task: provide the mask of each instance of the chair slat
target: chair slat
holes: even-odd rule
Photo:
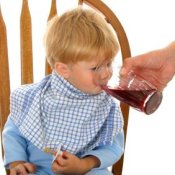
[[[22,8],[21,12],[20,23],[20,32],[21,56],[21,84],[32,83],[33,81],[33,64],[32,47],[32,39],[31,22],[31,17],[28,5],[28,1],[27,0],[23,0]]]
[[[4,125],[7,119],[7,117],[9,114],[9,105],[10,89],[10,85],[9,68],[8,56],[7,41],[6,28],[1,11],[1,8],[0,11],[0,130],[1,134],[4,127]],[[2,140],[1,143],[0,148],[2,152],[2,155],[4,155],[3,149],[1,149],[2,147]],[[8,175],[10,174],[9,170],[6,170],[6,174]],[[1,137],[2,139],[2,136]]]
[[[51,5],[49,16],[48,15],[48,20],[49,20],[54,16],[57,14],[56,0],[52,0]],[[47,75],[51,73],[52,71],[50,66],[47,61],[46,59],[45,68],[45,75]]]
[[[2,16],[1,9],[0,10],[0,130],[2,131],[8,115],[9,113],[9,104],[10,88],[9,71],[8,54],[7,48],[7,44],[6,27]]]

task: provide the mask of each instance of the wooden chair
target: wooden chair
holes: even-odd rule
[[[9,68],[7,38],[6,27],[1,10],[0,11],[0,130],[2,134],[3,128],[8,116],[9,112],[9,107],[10,85]],[[32,45],[31,17],[29,8],[27,0],[23,0],[20,21],[20,31],[21,53],[21,84],[32,83],[33,81],[33,76]],[[121,49],[122,59],[124,60],[125,58],[130,56],[130,49],[127,37],[123,28],[119,20],[116,16],[110,9],[109,7],[100,0],[79,0],[79,4],[85,4],[89,6],[102,13],[105,17],[107,21],[111,24],[115,31],[118,38]],[[126,139],[129,111],[129,107],[125,104],[121,103],[121,108],[123,113],[124,119],[124,125],[125,139]],[[116,163],[112,166],[112,171],[114,175],[121,175],[122,171],[124,156]],[[50,13],[48,19],[54,16],[57,12],[56,0],[52,0],[51,3]],[[51,70],[48,64],[46,62],[45,70],[45,74],[50,74]],[[6,170],[7,174],[10,173]]]

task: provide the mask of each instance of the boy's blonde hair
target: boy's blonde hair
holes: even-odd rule
[[[93,60],[95,56],[96,57],[105,54],[105,58],[109,59],[114,58],[119,48],[116,37],[111,29],[109,25],[104,18],[93,10],[82,9],[82,6],[72,10],[65,13],[61,17],[55,16],[49,21],[47,30],[45,36],[45,40],[46,56],[47,60],[52,67],[54,67],[55,62],[59,61],[65,63],[75,63],[79,61],[85,61],[83,60],[89,61]]]

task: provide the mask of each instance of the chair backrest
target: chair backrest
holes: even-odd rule
[[[21,84],[32,83],[33,81],[33,63],[32,38],[31,21],[31,17],[29,8],[27,0],[23,0],[20,21],[20,28],[21,62]],[[0,131],[2,132],[3,128],[8,116],[9,112],[9,105],[10,87],[10,83],[9,68],[7,39],[6,28],[5,22],[4,22],[1,10],[0,11]],[[130,56],[130,49],[127,37],[123,28],[119,20],[115,14],[111,11],[109,7],[100,0],[79,0],[79,4],[85,4],[89,6],[103,14],[106,19],[112,26],[116,33],[121,49],[122,60]],[[124,118],[124,128],[125,138],[126,140],[127,127],[128,123],[129,109],[128,105],[121,103],[121,107]],[[112,167],[112,171],[114,175],[122,175],[123,160],[124,156]],[[48,15],[48,19],[52,18],[57,13],[57,9],[56,0],[52,0],[51,3],[50,14]],[[46,61],[45,74],[48,74],[52,71]]]

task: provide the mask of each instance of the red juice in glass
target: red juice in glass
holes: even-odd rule
[[[141,111],[147,113],[145,114],[150,114],[154,112],[159,106],[162,100],[162,93],[158,91],[155,89],[141,90],[137,90],[123,89],[119,87],[115,88],[108,86],[102,86],[102,90],[103,89],[109,94],[116,98],[122,102],[123,102]]]

